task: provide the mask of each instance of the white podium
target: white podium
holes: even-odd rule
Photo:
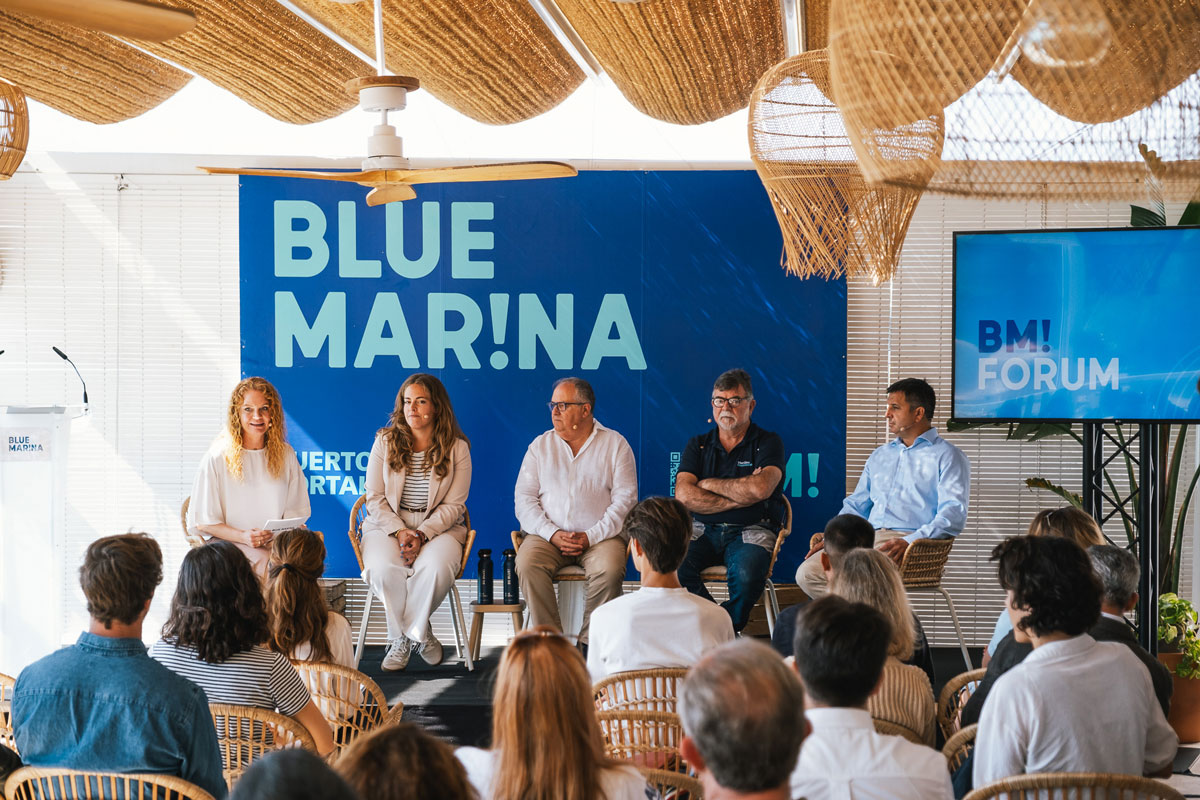
[[[0,406],[0,671],[15,676],[23,667],[60,647],[62,634],[62,583],[64,571],[67,454],[71,419],[87,413],[81,406],[11,406]]]

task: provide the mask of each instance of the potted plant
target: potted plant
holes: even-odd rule
[[[1200,679],[1200,644],[1200,619],[1192,603],[1173,593],[1166,593],[1159,596],[1159,640],[1172,652],[1162,652],[1159,657],[1168,667],[1176,679],[1170,707],[1169,721],[1183,742],[1200,741]]]

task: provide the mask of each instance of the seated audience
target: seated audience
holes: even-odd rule
[[[257,759],[246,769],[230,796],[230,800],[360,800],[360,795],[322,759],[306,749],[294,748],[270,752]]]
[[[802,689],[794,674],[769,648],[752,640],[743,639],[720,646],[703,657],[688,675],[681,688],[679,706],[684,735],[680,745],[681,757],[697,772],[704,787],[704,796],[712,800],[720,798],[754,797],[759,800],[788,799],[788,780],[807,732]]]
[[[331,662],[354,669],[353,637],[349,623],[342,615],[329,610],[318,580],[323,573],[326,551],[320,535],[308,529],[296,528],[278,533],[273,540],[264,593],[268,614],[269,636],[266,644],[273,650],[297,661]]]
[[[526,800],[530,798],[566,798],[570,800],[590,800],[602,794],[608,800],[644,800],[655,795],[636,768],[605,757],[601,731],[595,714],[591,686],[583,656],[568,640],[547,625],[520,632],[505,649],[498,670],[494,689],[491,750],[463,747],[456,751],[469,780],[483,800]]]
[[[868,700],[868,708],[873,718],[885,720],[912,730],[927,744],[933,746],[935,739],[934,701],[930,679],[920,668],[903,663],[912,656],[915,640],[912,611],[898,571],[891,559],[875,549],[856,549],[846,554],[830,588],[831,593],[846,599],[873,607],[887,618],[891,627],[891,638],[879,690]]]
[[[319,754],[326,755],[335,749],[331,729],[310,697],[310,693],[287,657],[262,645],[269,633],[262,592],[249,562],[231,542],[216,541],[189,551],[184,559],[162,638],[151,647],[150,655],[176,673],[200,685],[210,702],[240,704],[270,709],[295,719],[313,735]]]
[[[457,760],[450,746],[413,724],[403,722],[378,730],[358,740],[338,758],[337,770],[364,800],[476,800],[477,794],[468,781],[463,765]]]
[[[23,766],[19,755],[11,749],[3,745],[0,745],[0,787],[3,787],[8,778],[13,773]]]
[[[944,756],[934,749],[911,743],[902,737],[878,734],[867,708],[868,698],[881,686],[893,632],[887,619],[877,609],[830,594],[809,604],[798,617],[794,647],[795,666],[804,688],[806,716],[811,728],[790,781],[792,796],[815,800],[833,800],[837,798],[889,798],[893,800],[925,800],[932,797],[948,800],[953,794]]]
[[[157,542],[145,533],[104,537],[89,545],[79,575],[90,618],[89,630],[82,633],[74,646],[63,648],[23,669],[16,682],[11,707],[15,744],[27,765],[86,770],[169,774],[185,779],[221,799],[226,793],[218,741],[203,690],[148,657],[141,630],[156,587],[162,578],[162,556]],[[233,552],[249,572],[248,561],[234,548]]]
[[[630,539],[633,562],[641,575],[641,589],[606,602],[592,613],[591,646],[586,656],[593,683],[613,673],[641,669],[691,666],[708,650],[735,637],[730,617],[720,606],[683,588],[675,573],[686,554],[692,531],[691,515],[681,503],[671,498],[650,497],[635,506],[624,520],[622,535]]]
[[[1017,636],[1028,637],[1034,650],[1025,660],[997,680],[982,711],[974,754],[973,781],[976,787],[1018,774],[1048,772],[1093,772],[1144,775],[1168,774],[1179,743],[1156,700],[1149,673],[1129,648],[1115,643],[1099,643],[1086,633],[1100,615],[1101,589],[1085,551],[1067,539],[1023,536],[1004,541],[993,550],[993,558],[999,562],[999,579]]]

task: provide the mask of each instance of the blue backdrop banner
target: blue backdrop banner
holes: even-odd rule
[[[313,511],[309,526],[325,531],[328,576],[359,574],[346,534],[349,511],[362,492],[374,432],[388,421],[399,385],[411,372],[430,371],[444,382],[472,448],[473,480],[468,504],[479,548],[505,549],[514,526],[513,483],[528,442],[551,427],[546,403],[555,379],[576,374],[591,382],[597,394],[596,417],[628,438],[637,460],[640,497],[672,493],[678,460],[689,437],[709,429],[711,382],[724,369],[740,366],[752,373],[757,404],[754,421],[781,434],[788,455],[785,494],[793,504],[796,534],[782,552],[775,574],[788,581],[808,548],[808,538],[841,506],[845,467],[845,283],[788,278],[780,268],[781,235],[758,178],[753,171],[602,171],[559,180],[420,186],[415,200],[368,209],[358,185],[306,180],[244,177],[240,193],[242,373],[271,379],[283,397],[290,441],[307,476]],[[474,552],[466,575],[474,575]]]

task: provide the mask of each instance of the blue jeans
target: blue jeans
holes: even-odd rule
[[[723,564],[726,568],[730,599],[720,605],[730,614],[734,631],[739,633],[747,624],[751,610],[762,594],[768,575],[775,534],[762,526],[695,522],[692,539],[683,563],[678,571],[679,581],[693,594],[712,600],[700,577],[701,570]],[[770,541],[771,546],[756,543]]]

